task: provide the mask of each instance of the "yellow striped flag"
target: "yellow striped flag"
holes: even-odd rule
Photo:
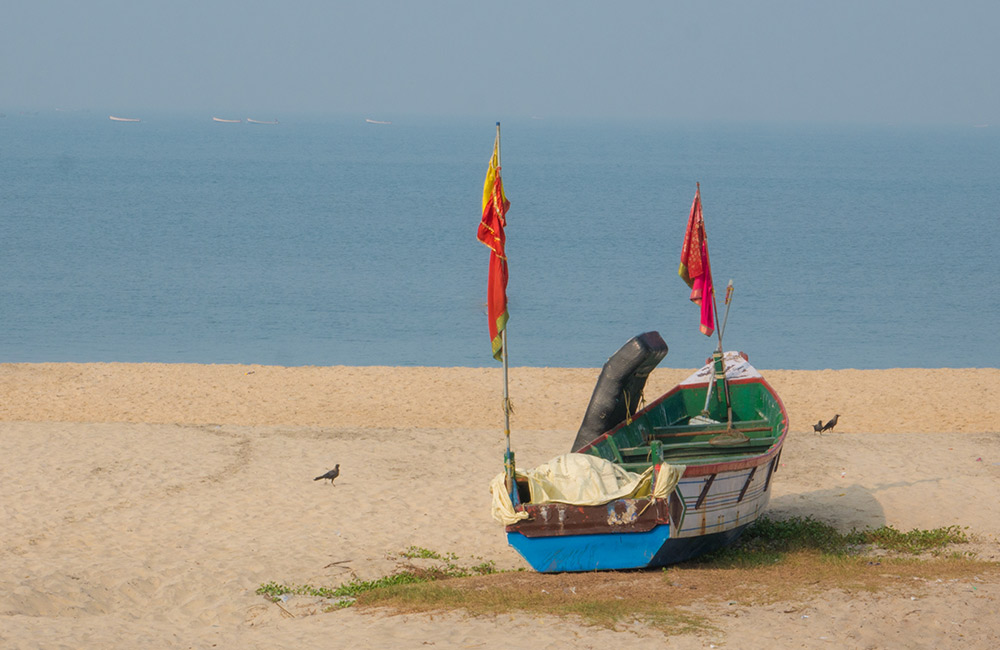
[[[478,239],[490,249],[487,304],[489,331],[491,337],[493,356],[499,361],[502,357],[503,347],[501,333],[505,328],[508,318],[506,290],[508,281],[508,270],[505,252],[505,217],[510,204],[505,195],[501,175],[501,169],[499,163],[499,130],[498,130],[484,185],[482,208],[482,216],[477,235]]]

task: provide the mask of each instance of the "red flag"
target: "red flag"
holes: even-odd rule
[[[711,272],[700,197],[700,184],[696,190],[688,222],[680,260],[679,274],[692,290],[690,299],[701,307],[700,331],[707,336],[712,336],[715,327],[713,305],[713,294],[714,290]]]
[[[505,252],[505,216],[510,204],[504,193],[499,162],[499,128],[484,185],[481,222],[479,226],[477,236],[490,250],[487,303],[489,331],[492,343],[493,356],[499,361],[502,357],[503,347],[501,333],[505,328],[508,319],[506,291],[508,280],[508,270]]]

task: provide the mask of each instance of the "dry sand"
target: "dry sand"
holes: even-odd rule
[[[397,565],[392,556],[412,545],[495,562],[501,568],[525,567],[489,516],[488,480],[501,468],[500,372],[495,369],[305,367],[163,364],[0,364],[0,648],[182,648],[423,647],[665,647],[664,634],[638,626],[616,631],[580,627],[576,622],[526,615],[474,619],[463,615],[371,615],[348,609],[325,613],[318,598],[296,597],[280,608],[254,593],[261,583],[332,585],[385,575]],[[773,515],[810,515],[841,528],[891,525],[903,530],[961,525],[977,538],[972,547],[981,558],[1000,562],[1000,369],[763,371],[788,406],[792,424],[769,507]],[[924,585],[915,595],[826,593],[803,602],[755,606],[702,604],[719,631],[669,638],[670,647],[874,648],[999,647],[1000,643],[1000,584],[989,578]],[[599,370],[512,368],[513,440],[519,465],[535,465],[569,448]],[[660,368],[652,375],[646,394],[658,395],[692,371]],[[841,420],[834,432],[817,436],[811,425],[838,412]],[[340,462],[342,474],[335,487],[312,479]]]

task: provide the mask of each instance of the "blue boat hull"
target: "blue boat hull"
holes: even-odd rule
[[[517,532],[507,532],[508,542],[536,571],[546,573],[633,569],[663,566],[684,561],[727,545],[735,541],[749,524],[716,533],[682,538],[670,538],[670,524],[661,524],[645,532],[566,535],[543,537],[529,537]]]

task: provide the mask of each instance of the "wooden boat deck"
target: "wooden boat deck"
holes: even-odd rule
[[[744,460],[760,456],[779,440],[779,436],[774,435],[775,428],[768,418],[756,417],[751,419],[734,421],[732,429],[728,429],[724,423],[693,424],[681,423],[649,427],[640,425],[634,428],[634,434],[618,438],[610,436],[600,441],[589,451],[617,463],[630,471],[641,472],[657,461],[688,465],[702,465]],[[735,430],[748,438],[744,441],[735,443],[725,441],[725,436]]]

